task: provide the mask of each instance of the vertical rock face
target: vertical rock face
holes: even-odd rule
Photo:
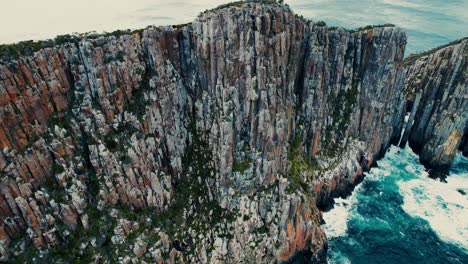
[[[411,113],[402,143],[408,141],[411,147],[420,153],[420,159],[424,164],[434,168],[447,169],[455,157],[456,151],[460,148],[467,155],[467,144],[466,140],[468,127],[468,96],[467,92],[468,80],[467,62],[468,46],[468,39],[464,39],[453,44],[440,48],[417,57],[409,57],[406,61],[406,77],[404,89],[411,106]]]
[[[325,206],[331,196],[347,191],[390,143],[398,141],[404,113],[403,78],[403,56],[406,39],[404,32],[392,27],[377,27],[356,31],[329,28],[298,18],[287,7],[274,4],[242,3],[203,13],[192,24],[180,27],[151,28],[129,35],[86,39],[39,51],[32,56],[0,64],[0,171],[2,179],[0,186],[1,253],[4,259],[29,256],[21,252],[32,243],[43,251],[32,251],[36,259],[61,258],[64,254],[73,258],[126,262],[138,259],[153,262],[251,262],[268,263],[274,259],[285,261],[306,252],[309,259],[323,262],[327,239],[320,227],[320,213],[317,206]]]

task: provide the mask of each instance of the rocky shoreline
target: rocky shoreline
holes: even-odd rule
[[[447,172],[458,149],[466,156],[467,142],[461,138],[466,138],[468,113],[467,86],[468,81],[467,64],[468,39],[465,38],[445,46],[417,56],[411,56],[406,59],[406,76],[404,88],[409,107],[410,117],[400,145],[404,146],[408,142],[411,147],[420,157],[421,162],[428,168],[438,171]]]
[[[254,1],[233,3],[202,13],[193,23],[178,26],[152,27],[134,33],[78,39],[72,38],[59,45],[42,49],[32,54],[0,61],[0,221],[0,260],[63,262],[77,260],[99,263],[113,262],[126,263],[146,262],[185,263],[293,262],[305,256],[313,262],[324,262],[326,258],[326,235],[320,227],[321,210],[327,209],[334,197],[348,194],[364,178],[363,174],[389,147],[400,139],[408,96],[414,93],[422,103],[412,102],[413,109],[418,109],[431,100],[441,102],[441,96],[428,97],[431,84],[419,88],[410,80],[426,57],[404,64],[405,33],[390,25],[370,27],[351,31],[305,20],[292,12],[287,5]],[[454,141],[449,131],[466,123],[466,74],[453,86],[439,86],[440,90],[455,95],[454,103],[441,104],[442,120],[442,129],[425,128],[431,142],[422,156],[437,157],[434,165],[449,164],[452,153],[461,143],[461,136]],[[450,52],[456,66],[443,71],[466,72],[466,40]],[[437,52],[429,57],[444,68],[447,52]],[[407,131],[410,145],[417,141],[416,122]],[[426,120],[420,110],[414,110],[413,120]],[[446,127],[445,119],[454,120]]]

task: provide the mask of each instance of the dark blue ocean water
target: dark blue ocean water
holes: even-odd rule
[[[461,193],[468,193],[468,160],[459,155],[451,171],[446,183],[431,179],[410,148],[401,149],[393,146],[379,163],[378,168],[373,168],[363,181],[348,199],[335,199],[337,205],[329,212],[324,214],[324,218],[327,223],[324,227],[329,238],[329,263],[396,263],[400,264],[409,263],[468,263],[468,196]],[[354,28],[372,24],[393,23],[406,31],[408,36],[406,55],[427,50],[463,37],[468,37],[468,0],[364,0],[360,1],[344,0],[289,0],[288,2],[295,12],[313,20],[324,20],[328,25]]]
[[[376,169],[375,167],[347,200],[337,199],[336,207],[324,215],[326,233],[330,240],[329,263],[399,263],[468,263],[468,198],[458,190],[468,193],[468,160],[459,156],[446,183],[438,182],[429,178],[418,158],[411,150],[392,147]],[[0,44],[28,39],[42,39],[72,32],[101,31],[111,31],[124,28],[142,28],[150,24],[160,25],[185,23],[193,20],[199,12],[233,0],[115,0],[111,6],[105,1],[84,0],[74,7],[77,11],[70,15],[70,6],[57,0],[45,0],[20,3],[12,1],[3,8],[10,11],[0,16],[0,24],[8,24],[19,13],[27,13],[28,19],[0,30]],[[423,51],[468,36],[468,0],[285,0],[295,12],[315,21],[324,20],[329,26],[338,26],[350,29],[373,24],[393,23],[406,31],[408,35],[406,54]],[[63,14],[69,14],[64,21]]]
[[[461,193],[468,193],[468,159],[458,155],[446,183],[431,179],[423,166],[419,163],[418,158],[409,148],[401,149],[397,147],[391,147],[386,155],[379,163],[378,168],[373,168],[362,183],[357,187],[352,196],[346,199],[336,199],[337,205],[329,212],[324,214],[324,218],[327,223],[324,227],[329,239],[329,263],[335,263],[435,263],[468,263],[468,196]]]

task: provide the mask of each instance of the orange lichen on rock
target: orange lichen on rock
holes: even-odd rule
[[[292,220],[287,225],[286,232],[287,238],[280,249],[278,256],[277,255],[278,260],[284,261],[289,259],[296,253],[300,251],[304,250],[317,244],[321,244],[325,237],[324,235],[321,237],[314,236],[315,230],[314,226],[317,224],[313,221],[317,219],[311,219],[312,214],[311,210],[315,210],[308,205],[304,203],[300,203],[296,205],[295,215]],[[317,237],[317,239],[313,241],[312,237]],[[313,215],[319,215],[318,211]]]

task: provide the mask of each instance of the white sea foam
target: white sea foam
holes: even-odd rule
[[[440,182],[429,178],[426,173],[414,173],[417,178],[407,181],[398,181],[400,192],[404,200],[403,208],[407,213],[415,217],[419,217],[426,220],[439,237],[444,240],[458,245],[468,250],[468,196],[461,194],[458,190],[468,193],[468,173],[464,173],[451,175],[447,178],[447,183]],[[420,171],[416,168],[410,166],[410,171],[415,172]]]
[[[351,195],[345,199],[339,198],[334,199],[335,203],[333,208],[329,211],[324,213],[323,216],[325,223],[322,227],[323,227],[328,238],[340,237],[346,235],[347,230],[348,228],[347,224],[350,217],[350,213],[356,205],[357,201],[357,195],[362,187],[362,183],[356,187]],[[391,172],[385,169],[377,168],[372,168],[370,172],[365,177],[364,181],[376,180],[380,180],[382,177],[391,176]],[[391,148],[389,155],[393,155],[397,152],[397,148]],[[385,168],[385,159],[382,164]]]
[[[394,177],[404,202],[402,207],[410,216],[419,217],[426,220],[437,235],[445,241],[458,245],[468,251],[468,195],[464,195],[460,192],[468,193],[468,172],[463,169],[458,173],[451,173],[446,183],[431,179],[415,153],[408,147],[403,150],[396,147],[391,147],[385,157],[379,162],[379,168],[372,168],[363,181],[380,181],[387,177]],[[345,236],[348,228],[347,224],[350,217],[359,217],[353,213],[357,203],[358,194],[363,185],[359,185],[350,197],[346,199],[335,199],[335,207],[322,215],[325,221],[324,229],[329,238]]]
[[[361,185],[359,185],[350,196],[345,199],[339,198],[334,199],[335,203],[333,209],[323,214],[323,218],[325,222],[325,226],[324,224],[323,227],[328,238],[340,237],[345,235],[347,231],[347,223],[350,215],[350,211],[356,203],[357,199],[356,194]]]
[[[323,218],[325,222],[324,228],[328,238],[337,237],[345,235],[347,230],[347,223],[349,215],[349,209],[350,205],[339,204],[337,202],[332,210],[323,214]],[[336,198],[335,201],[336,202]]]
[[[367,180],[368,179],[377,180],[381,179],[381,177],[391,176],[391,172],[387,170],[379,168],[372,168],[370,173],[366,175]]]
[[[341,254],[339,254],[335,256],[332,257],[334,258],[330,258],[330,256],[327,257],[327,263],[330,264],[350,264],[352,263],[348,258]],[[332,252],[332,254],[337,254],[336,252]]]

